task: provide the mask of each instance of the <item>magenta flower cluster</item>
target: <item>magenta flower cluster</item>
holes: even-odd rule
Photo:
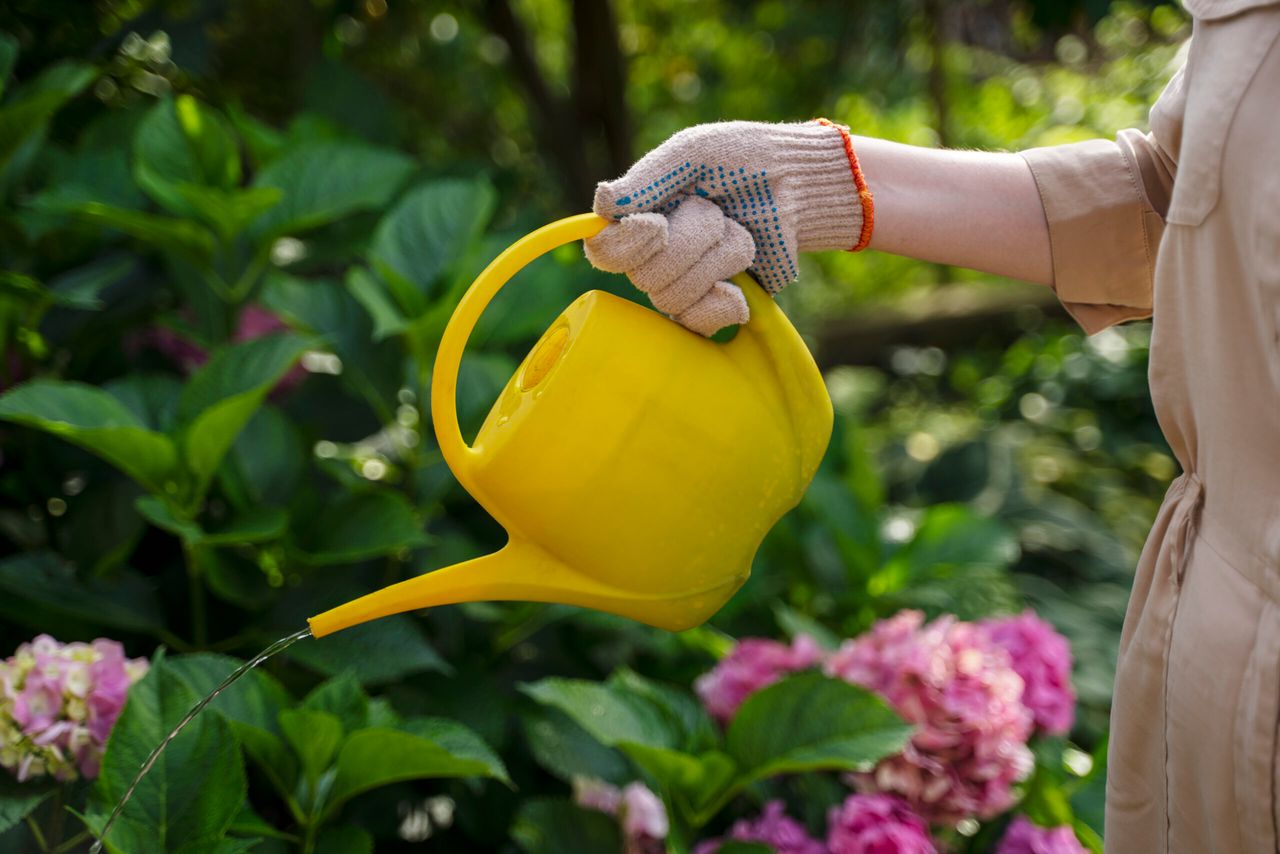
[[[1050,828],[1037,826],[1024,816],[1019,816],[1009,826],[997,847],[996,854],[1087,854],[1087,849],[1081,844],[1070,826],[1061,826]]]
[[[696,680],[693,688],[709,713],[723,723],[727,723],[748,696],[788,675],[817,665],[823,659],[823,651],[812,638],[800,635],[789,645],[772,640],[757,638],[744,639],[713,669]]]
[[[1022,703],[1023,684],[1004,650],[993,644],[985,628],[946,616],[925,625],[923,613],[908,610],[876,624],[866,635],[846,642],[825,663],[827,673],[881,694],[917,730],[901,753],[881,761],[872,772],[854,777],[860,789],[899,794],[932,823],[953,824],[971,815],[986,819],[1008,809],[1015,802],[1011,787],[1031,773],[1035,760],[1026,744],[1033,730],[1033,715]]]
[[[936,850],[927,825],[903,799],[892,795],[878,794],[860,794],[848,797],[841,806],[832,809],[828,817],[828,831],[827,846],[831,854],[935,854]]]
[[[1051,734],[1066,734],[1073,726],[1076,695],[1071,681],[1072,659],[1069,642],[1048,623],[1028,609],[1021,615],[1009,618],[986,620],[980,624],[988,633],[994,643],[1009,654],[1013,668],[1025,683],[1021,701],[1032,713],[1037,728]]]
[[[843,808],[851,817],[905,807],[918,824],[954,825],[965,818],[990,818],[1009,809],[1015,801],[1014,785],[1028,776],[1035,762],[1026,744],[1035,730],[1062,734],[1071,728],[1075,705],[1069,642],[1033,613],[969,624],[948,615],[928,623],[921,612],[908,610],[882,621],[828,655],[811,640],[800,636],[791,646],[763,639],[745,639],[694,687],[711,715],[726,723],[749,695],[795,671],[818,665],[829,675],[862,686],[882,696],[904,719],[918,727],[904,751],[849,779],[867,797],[896,796],[888,801],[850,801]],[[911,838],[912,821],[885,823],[896,828],[886,839]],[[916,851],[908,845],[864,850]],[[853,835],[860,825],[851,819],[843,823]]]
[[[830,811],[827,818],[827,835],[825,843],[810,836],[803,824],[786,815],[781,801],[768,802],[760,816],[735,822],[726,837],[704,841],[697,846],[694,854],[714,854],[728,841],[764,843],[780,854],[936,854],[937,850],[924,821],[914,813],[906,802],[895,796],[879,794],[854,794]]]
[[[14,655],[0,663],[0,764],[22,781],[47,775],[61,781],[96,777],[107,739],[123,707],[130,687],[145,675],[149,665],[145,659],[127,659],[119,642],[100,638],[90,643],[60,643],[46,634],[18,647]]]
[[[734,824],[725,838],[710,839],[702,842],[695,849],[695,854],[715,854],[726,841],[756,842],[768,845],[778,854],[826,854],[827,848],[819,841],[811,837],[804,825],[784,813],[784,804],[780,801],[772,801],[766,805],[761,815],[753,819],[743,819]]]

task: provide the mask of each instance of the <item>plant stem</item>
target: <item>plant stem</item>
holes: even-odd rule
[[[304,828],[304,837],[302,847],[303,854],[314,854],[316,839],[317,824],[314,822],[308,822]]]
[[[50,828],[47,845],[55,850],[62,842],[64,813],[64,793],[61,787],[55,790],[51,810]]]
[[[42,852],[48,852],[49,850],[43,833],[32,815],[28,814],[25,818],[26,823],[37,844]]]
[[[269,247],[258,250],[231,288],[229,295],[231,304],[237,305],[246,300],[267,266],[269,255]]]
[[[188,587],[193,641],[194,647],[201,648],[207,643],[207,625],[206,606],[202,579],[198,560],[194,548],[184,541],[183,550],[188,576]]]
[[[52,851],[51,854],[63,854],[74,849],[75,847],[92,838],[91,832],[86,830],[68,839]]]

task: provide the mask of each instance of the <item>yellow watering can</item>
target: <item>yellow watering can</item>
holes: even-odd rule
[[[760,286],[745,274],[733,279],[746,296],[752,318],[729,343],[714,343],[641,306],[601,291],[589,291],[570,305],[541,337],[502,392],[470,447],[461,435],[456,412],[456,381],[465,343],[488,302],[515,273],[550,249],[597,234],[608,221],[587,213],[544,226],[509,247],[484,270],[462,298],[443,335],[434,367],[431,394],[433,423],[443,457],[459,481],[506,529],[510,540],[500,551],[386,587],[309,619],[316,638],[386,615],[460,602],[510,600],[561,603],[598,609],[669,630],[691,629],[713,615],[747,579],[754,554],[769,528],[801,499],[827,447],[833,412],[821,375],[798,334]]]

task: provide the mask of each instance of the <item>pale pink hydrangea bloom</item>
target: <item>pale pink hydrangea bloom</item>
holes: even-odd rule
[[[1019,616],[982,621],[981,625],[987,630],[993,641],[1009,654],[1013,667],[1025,683],[1022,701],[1033,713],[1036,726],[1049,734],[1066,734],[1073,724],[1076,698],[1071,678],[1072,660],[1070,643],[1048,623],[1029,609]]]
[[[849,797],[839,806],[832,808],[828,816],[827,850],[832,854],[935,854],[936,849],[925,822],[902,798],[883,794],[856,794]]]
[[[778,854],[826,854],[826,848],[821,842],[812,838],[803,824],[785,814],[783,801],[772,801],[766,804],[761,815],[754,819],[740,820],[733,825],[726,837],[702,841],[695,849],[695,854],[715,854],[727,840],[766,843]]]
[[[0,764],[23,781],[46,774],[60,781],[96,777],[107,738],[125,703],[129,688],[146,673],[148,665],[145,659],[126,660],[120,643],[102,638],[90,643],[61,644],[48,635],[42,635],[19,647],[13,656],[0,662]]]
[[[813,639],[805,635],[798,635],[790,645],[768,639],[750,638],[739,641],[730,653],[711,670],[697,679],[694,685],[695,691],[710,714],[723,723],[727,723],[748,696],[792,673],[812,667],[820,662],[824,652]]]
[[[1066,825],[1050,828],[1037,826],[1024,816],[1018,816],[1009,826],[999,844],[996,854],[1088,854],[1087,850],[1078,840],[1072,828]]]
[[[925,625],[922,612],[909,610],[874,625],[868,633],[844,643],[824,664],[827,673],[881,694],[917,730],[903,752],[881,761],[871,773],[853,776],[860,789],[901,794],[919,814],[932,823],[951,824],[971,815],[986,819],[1009,808],[1013,804],[1012,785],[1026,777],[1035,763],[1026,743],[1032,731],[1033,715],[1021,702],[1023,684],[1005,652],[993,644],[983,628],[945,616]]]
[[[628,854],[657,854],[664,850],[663,842],[669,831],[669,821],[663,802],[641,782],[632,782],[621,789],[601,780],[576,776],[573,781],[574,799],[578,805],[617,817],[620,821]]]

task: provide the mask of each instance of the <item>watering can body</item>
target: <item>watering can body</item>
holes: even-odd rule
[[[675,631],[696,626],[716,612],[747,579],[754,554],[769,528],[801,499],[825,451],[831,433],[832,409],[820,373],[800,338],[771,299],[745,274],[734,280],[746,293],[752,318],[725,344],[693,334],[650,309],[598,290],[582,295],[546,330],[505,387],[470,447],[462,440],[456,420],[456,375],[466,338],[484,306],[513,273],[549,248],[596,233],[606,223],[590,214],[549,225],[512,246],[483,272],[461,303],[443,337],[433,377],[432,411],[441,451],[456,477],[509,533],[509,543],[499,552],[395,584],[310,619],[316,637],[390,613],[467,601],[510,600],[552,602],[590,607]]]

